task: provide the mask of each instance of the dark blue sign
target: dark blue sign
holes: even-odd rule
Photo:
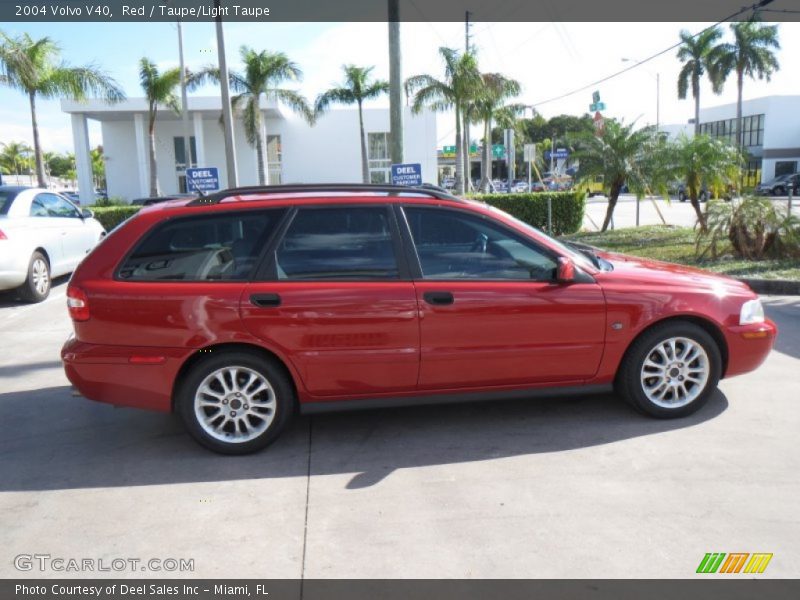
[[[548,161],[551,157],[557,159],[565,159],[569,157],[569,152],[567,149],[563,149],[559,148],[552,152],[550,151],[546,151],[545,156]]]
[[[412,186],[418,186],[422,185],[422,181],[421,164],[417,163],[411,164],[395,164],[391,165],[391,176],[393,185]]]
[[[218,168],[214,167],[206,167],[204,168],[187,168],[186,173],[187,191],[192,192],[206,192],[215,191],[220,190]]]

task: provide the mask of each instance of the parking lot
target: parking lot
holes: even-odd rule
[[[194,559],[194,572],[167,574],[174,577],[352,578],[573,578],[690,578],[706,552],[766,552],[775,554],[763,577],[799,577],[800,553],[800,443],[800,297],[765,297],[767,313],[781,328],[776,349],[758,372],[722,382],[719,390],[702,411],[684,420],[658,421],[639,416],[612,395],[427,407],[301,417],[269,450],[246,457],[222,457],[203,450],[188,437],[175,417],[102,405],[72,395],[60,365],[59,348],[72,328],[65,310],[65,284],[61,280],[45,303],[25,306],[0,295],[0,401],[4,434],[0,440],[0,577],[159,576],[155,573],[18,572],[13,557],[36,553],[66,558]]]

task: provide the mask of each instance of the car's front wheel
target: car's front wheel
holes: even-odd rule
[[[237,455],[258,451],[274,441],[289,422],[293,412],[294,396],[291,384],[281,368],[273,362],[255,354],[238,352],[224,352],[204,359],[195,365],[180,386],[176,400],[176,407],[192,437],[202,445],[218,453]]]
[[[682,191],[680,191],[678,195],[679,201],[681,202],[685,202],[687,198],[686,194]]]
[[[636,340],[626,354],[618,374],[616,385],[618,392],[637,409],[651,416],[659,418],[671,418],[689,415],[703,406],[715,389],[721,375],[722,362],[720,350],[711,335],[699,326],[686,322],[671,322],[655,327]]]
[[[30,302],[40,302],[46,299],[50,293],[51,285],[51,279],[49,263],[44,255],[40,251],[35,251],[30,260],[28,270],[28,275],[25,282],[19,289],[19,293],[23,300]]]
[[[788,194],[786,194],[786,190],[783,186],[779,186],[774,189],[774,195],[777,196],[783,196]]]

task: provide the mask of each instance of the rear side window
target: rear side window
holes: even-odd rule
[[[0,190],[0,215],[8,214],[11,205],[16,195],[16,192],[13,192],[4,190]]]
[[[268,210],[256,212],[244,212],[176,218],[159,225],[140,242],[118,270],[118,279],[136,281],[177,281],[244,280],[249,277],[255,267],[258,257],[281,218],[284,210]]]
[[[398,263],[395,256],[388,210],[384,207],[342,207],[320,209],[316,208],[300,209],[288,229],[276,252],[276,267],[278,279],[295,280],[318,280],[331,279],[358,280],[395,279],[399,277]]]

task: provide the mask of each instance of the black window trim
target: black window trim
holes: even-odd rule
[[[391,203],[379,202],[371,203],[332,203],[306,204],[293,206],[283,225],[274,237],[263,262],[256,271],[252,281],[256,283],[268,282],[273,283],[303,283],[322,284],[330,282],[335,283],[408,282],[413,280],[402,240],[402,231],[397,221],[396,215]],[[276,259],[277,248],[284,239],[287,232],[300,210],[308,210],[341,209],[363,208],[381,208],[387,213],[393,250],[398,269],[398,277],[392,278],[350,278],[298,279],[278,279]]]
[[[400,215],[399,219],[403,222],[403,238],[407,247],[411,249],[408,254],[415,281],[434,282],[454,282],[462,283],[466,282],[519,283],[532,283],[557,284],[556,279],[546,280],[495,278],[427,278],[423,276],[421,264],[405,210],[407,208],[419,208],[445,211],[465,214],[469,217],[481,219],[498,228],[513,238],[522,239],[546,256],[552,259],[557,265],[560,254],[540,244],[536,241],[514,230],[498,220],[476,212],[456,207],[439,205],[402,203],[395,206]],[[594,278],[582,271],[579,267],[575,265],[576,272],[582,275],[576,277],[575,283],[582,283],[595,282]],[[584,281],[581,276],[588,278]]]
[[[114,268],[113,280],[128,284],[147,283],[172,284],[188,284],[207,283],[216,285],[221,284],[244,284],[252,282],[269,249],[272,245],[276,236],[284,225],[291,210],[283,205],[278,207],[266,207],[222,210],[206,213],[181,214],[168,217],[155,223],[143,236],[139,237]],[[194,218],[210,220],[216,218],[240,214],[258,214],[266,211],[282,212],[276,225],[263,248],[256,256],[255,264],[246,278],[238,279],[129,279],[120,277],[120,271],[134,252],[152,236],[165,227],[177,221]]]

